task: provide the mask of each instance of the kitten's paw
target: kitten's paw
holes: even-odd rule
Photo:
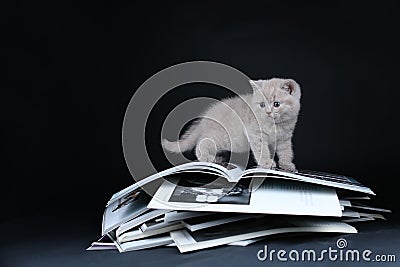
[[[260,167],[263,168],[269,169],[272,168],[276,168],[276,164],[275,161],[271,160],[271,161],[264,162],[263,164],[259,164]]]
[[[279,168],[281,168],[281,169],[293,172],[297,171],[296,170],[295,164],[294,164],[291,162],[283,162],[285,163],[281,163],[279,164]]]
[[[215,156],[211,155],[203,155],[197,159],[201,162],[215,162]]]

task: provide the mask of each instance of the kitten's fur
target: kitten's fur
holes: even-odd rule
[[[278,164],[280,168],[292,171],[296,169],[293,163],[292,137],[300,109],[300,100],[301,94],[300,87],[293,79],[284,79],[275,78],[268,80],[250,81],[254,93],[226,99],[212,106],[203,113],[199,122],[191,126],[184,134],[179,141],[171,142],[164,139],[162,145],[166,150],[177,153],[189,150],[196,146],[196,155],[199,160],[209,162],[218,161],[216,154],[221,151],[248,152],[250,147],[259,165],[267,168],[276,166],[273,158],[274,154],[272,150],[276,148],[278,159]],[[277,108],[276,102],[281,102]]]

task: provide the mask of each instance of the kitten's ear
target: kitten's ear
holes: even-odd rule
[[[282,90],[287,91],[289,94],[294,95],[300,95],[300,87],[298,83],[292,79],[286,79],[282,87]]]
[[[263,81],[264,80],[249,80],[251,87],[252,85],[253,91],[260,90],[262,89]]]

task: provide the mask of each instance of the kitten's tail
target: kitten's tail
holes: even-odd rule
[[[198,138],[198,131],[196,131],[197,126],[197,122],[196,124],[191,125],[187,131],[181,136],[180,140],[173,142],[163,139],[161,143],[164,149],[171,152],[175,153],[179,153],[187,151],[192,149],[196,145]]]

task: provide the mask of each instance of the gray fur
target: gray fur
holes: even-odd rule
[[[274,78],[269,80],[250,81],[253,88],[253,93],[225,99],[209,108],[203,113],[199,122],[191,126],[177,142],[171,142],[164,139],[161,144],[167,151],[178,153],[189,150],[196,147],[196,155],[199,160],[209,162],[218,161],[216,155],[218,151],[248,152],[250,147],[260,167],[276,167],[273,157],[275,151],[278,156],[278,164],[280,168],[293,171],[296,169],[293,160],[292,138],[300,109],[300,102],[301,94],[300,87],[293,79],[284,79]],[[274,102],[280,102],[280,107],[274,107]]]

